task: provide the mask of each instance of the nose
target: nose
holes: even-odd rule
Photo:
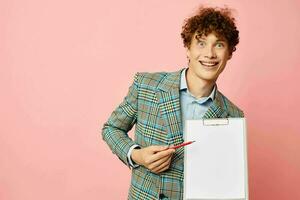
[[[214,48],[211,46],[207,46],[206,50],[205,57],[210,59],[215,58],[216,58],[216,54]]]

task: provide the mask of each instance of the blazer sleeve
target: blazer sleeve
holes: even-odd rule
[[[127,95],[124,99],[122,103],[113,111],[108,120],[103,126],[102,131],[102,138],[108,145],[114,154],[116,154],[121,161],[128,166],[130,166],[127,158],[127,154],[131,146],[135,144],[132,140],[128,135],[128,133],[136,122],[137,116],[137,112],[138,104],[137,106],[138,92],[138,79],[139,75],[137,72],[134,77],[134,82],[130,87]]]

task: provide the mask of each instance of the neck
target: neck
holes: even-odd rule
[[[187,70],[187,72],[186,76],[188,89],[190,93],[198,99],[198,98],[205,97],[209,96],[211,93],[215,84],[215,81],[207,81],[200,78],[196,76],[189,70]]]

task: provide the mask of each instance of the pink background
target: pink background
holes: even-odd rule
[[[130,178],[130,171],[111,152],[99,135],[103,124],[115,107],[120,103],[127,91],[135,72],[140,71],[174,71],[186,66],[186,57],[180,36],[183,19],[191,15],[202,1],[156,0],[105,1],[87,0],[83,1],[65,0],[0,0],[0,112],[0,200],[67,200],[126,199]],[[236,16],[241,39],[236,51],[218,82],[220,89],[233,101],[245,111],[248,122],[249,175],[250,200],[265,200],[300,199],[300,165],[299,80],[300,0],[281,0],[219,1],[209,5],[228,5],[236,9]]]

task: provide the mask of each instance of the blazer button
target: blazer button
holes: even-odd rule
[[[164,200],[168,199],[168,197],[163,194],[159,194],[159,199]]]

